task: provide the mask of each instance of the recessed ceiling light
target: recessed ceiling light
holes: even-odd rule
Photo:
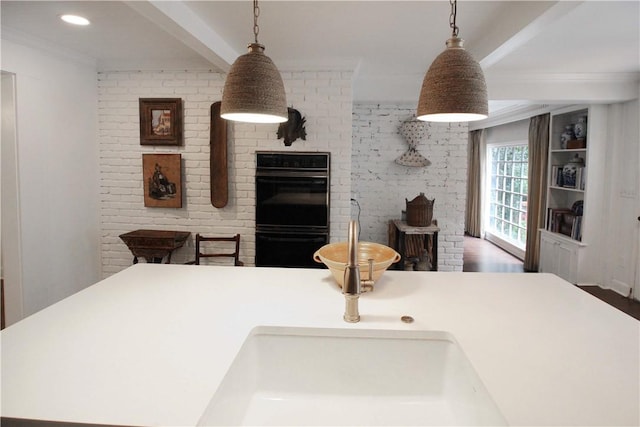
[[[89,20],[85,18],[80,16],[67,14],[68,15],[64,15],[60,16],[61,19],[66,22],[74,25],[85,26],[90,24]]]

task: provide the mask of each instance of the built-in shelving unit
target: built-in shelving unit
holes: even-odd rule
[[[588,123],[588,109],[585,108],[552,116],[548,169],[547,205],[545,225],[545,229],[553,233],[557,233],[578,241],[582,241],[582,223],[587,174],[588,134],[578,139],[575,135],[570,136],[566,134],[567,130],[574,132],[575,124],[581,121]]]
[[[589,264],[591,258],[595,257],[596,247],[589,247],[591,243],[597,242],[601,234],[599,224],[601,215],[598,209],[589,210],[589,203],[596,205],[602,201],[602,179],[604,160],[602,149],[606,125],[606,112],[599,106],[573,107],[554,112],[551,116],[546,195],[546,215],[544,227],[540,231],[540,271],[553,273],[573,283],[585,283],[595,282],[596,271]],[[563,137],[563,133],[580,121],[586,121],[587,127],[586,138],[582,139]]]

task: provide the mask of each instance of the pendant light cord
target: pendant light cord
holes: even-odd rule
[[[258,35],[259,31],[258,18],[260,11],[257,0],[254,0],[253,3],[254,19],[254,23],[253,30],[255,39],[255,43],[258,44]]]
[[[452,35],[455,39],[456,38],[458,37],[459,29],[456,24],[457,6],[457,0],[450,0],[451,9],[450,20],[450,27],[452,30]]]

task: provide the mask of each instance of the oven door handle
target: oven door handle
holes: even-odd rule
[[[327,183],[326,178],[319,177],[308,179],[284,179],[272,178],[258,177],[256,179],[257,183],[264,184],[270,184],[289,185],[293,184],[298,185],[319,185],[326,186]]]
[[[299,177],[308,178],[327,178],[329,175],[327,171],[275,171],[271,170],[267,171],[263,170],[256,170],[256,177],[272,177],[279,178],[283,177],[288,178],[295,178]]]
[[[325,236],[320,236],[312,238],[296,237],[284,237],[262,236],[258,235],[257,238],[261,240],[276,242],[295,243],[303,242],[308,243],[325,243]]]

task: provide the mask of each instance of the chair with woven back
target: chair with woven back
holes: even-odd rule
[[[234,266],[244,266],[243,262],[239,260],[240,235],[238,234],[232,237],[205,237],[198,233],[195,240],[195,261],[189,264],[201,265],[201,258],[213,258],[226,257],[234,259]],[[221,245],[216,245],[216,252],[209,251],[206,244],[202,242],[215,242],[224,244],[226,242],[231,243],[234,249],[223,250],[217,247]]]

